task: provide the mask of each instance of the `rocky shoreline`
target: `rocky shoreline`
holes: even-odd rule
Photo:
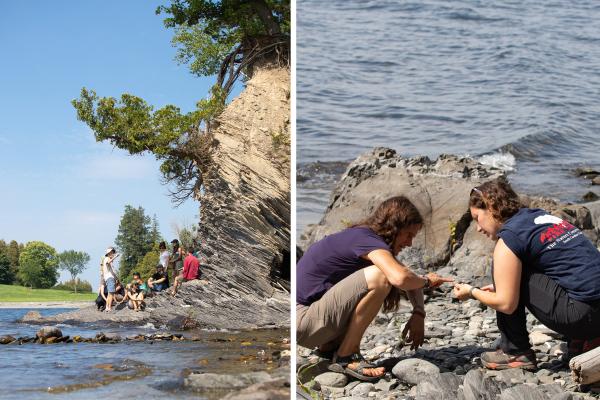
[[[451,286],[428,293],[426,301],[426,342],[419,350],[412,351],[401,342],[401,331],[409,316],[410,304],[404,301],[399,312],[394,314],[379,314],[368,329],[361,344],[361,351],[367,360],[386,367],[386,376],[375,383],[367,383],[349,380],[347,376],[327,371],[327,361],[312,355],[309,349],[298,347],[297,355],[298,397],[400,399],[586,399],[600,398],[600,385],[582,386],[573,381],[569,367],[562,359],[567,347],[563,338],[528,315],[528,327],[539,365],[535,372],[519,370],[491,371],[482,368],[479,359],[480,352],[492,350],[499,335],[495,320],[495,311],[473,300],[461,303],[451,297]],[[477,232],[469,214],[467,202],[471,188],[502,175],[504,171],[482,165],[469,158],[442,154],[436,161],[425,157],[401,158],[392,149],[377,148],[360,156],[350,164],[331,196],[327,211],[319,223],[308,227],[299,240],[300,251],[323,237],[365,217],[383,200],[394,195],[403,194],[412,200],[425,218],[424,227],[415,240],[413,247],[402,252],[399,258],[417,272],[435,271],[459,281],[480,286],[491,282],[490,268],[493,242]],[[579,227],[595,245],[599,245],[600,201],[581,204],[562,204],[552,199],[522,196],[524,203],[532,207],[542,207]]]

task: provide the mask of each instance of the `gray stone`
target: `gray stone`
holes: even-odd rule
[[[422,359],[410,358],[411,359],[406,359],[399,362],[393,367],[392,372],[400,381],[415,385],[419,383],[425,376],[437,374],[441,371],[439,369],[436,365]]]
[[[498,400],[547,400],[546,395],[540,390],[536,388],[529,385],[521,384],[503,390]]]
[[[508,384],[512,384],[512,385],[525,382],[527,378],[525,371],[521,369],[508,369],[499,371],[496,378]],[[533,375],[532,372],[528,374]]]
[[[348,377],[344,374],[333,372],[326,372],[319,375],[313,379],[322,386],[326,386],[338,388],[343,388],[348,382]]]
[[[332,398],[339,398],[344,396],[344,390],[343,388],[327,386],[322,386],[321,389],[322,394],[327,397]]]
[[[36,337],[42,339],[46,339],[52,337],[61,337],[62,333],[60,329],[56,327],[52,326],[44,326],[36,333]]]
[[[462,378],[450,372],[440,374],[437,374],[425,377],[417,386],[417,394],[419,398],[424,397],[430,397],[442,400],[453,400],[457,398],[457,393],[459,386],[462,382]]]
[[[353,398],[354,397],[367,397],[369,393],[375,390],[375,388],[374,384],[367,382],[362,382],[364,383],[360,383],[353,388],[350,392]]]
[[[272,380],[271,376],[266,372],[263,371],[259,372],[254,372],[238,374],[226,374],[204,373],[193,373],[184,379],[184,386],[189,389],[198,391],[239,389],[247,387],[254,384],[266,382]]]
[[[398,386],[398,380],[396,379],[384,380],[386,379],[381,379],[376,383],[375,384],[375,389],[378,391],[388,392]]]
[[[552,340],[552,337],[542,332],[538,331],[534,331],[529,334],[530,341],[534,346],[542,344],[551,340]]]
[[[288,400],[290,397],[289,378],[280,378],[273,380],[254,384],[246,388],[239,391],[227,394],[222,400]]]
[[[504,383],[498,382],[487,376],[479,369],[472,369],[464,376],[462,396],[457,397],[462,400],[495,400],[497,395],[500,393],[502,388],[506,386]]]

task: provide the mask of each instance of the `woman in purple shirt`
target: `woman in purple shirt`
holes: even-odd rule
[[[360,342],[366,329],[383,305],[385,311],[397,310],[399,301],[399,289],[406,291],[413,306],[413,313],[403,333],[415,349],[424,341],[424,320],[425,314],[422,288],[435,287],[452,280],[433,273],[422,276],[417,275],[396,260],[395,256],[404,248],[412,245],[412,241],[422,226],[423,220],[418,210],[406,197],[398,196],[384,201],[371,216],[357,225],[326,237],[312,245],[297,263],[297,343],[308,348],[318,347],[321,353],[332,359],[329,370],[346,373],[358,379],[369,381],[379,379],[385,372],[384,368],[366,363],[360,354]]]

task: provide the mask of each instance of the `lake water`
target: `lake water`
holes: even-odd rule
[[[600,192],[582,178],[574,178],[572,171],[579,166],[600,167],[598,144],[600,131],[600,3],[593,1],[515,1],[489,2],[470,0],[448,1],[336,0],[330,1],[302,0],[297,3],[297,143],[299,174],[303,176],[297,187],[298,233],[309,223],[318,222],[327,203],[330,190],[344,168],[332,161],[346,161],[375,146],[392,147],[404,156],[425,155],[432,157],[445,153],[475,156],[487,163],[499,165],[511,172],[510,179],[518,190],[529,193],[545,195],[568,201],[577,201],[588,191]]]
[[[262,332],[229,332],[185,331],[185,336],[198,335],[202,337],[201,341],[172,342],[168,341],[140,342],[122,342],[115,344],[80,343],[45,345],[34,344],[12,345],[0,345],[0,399],[109,399],[126,398],[163,399],[167,398],[188,399],[205,398],[199,395],[185,390],[182,385],[184,377],[190,370],[219,373],[236,373],[269,369],[273,366],[261,361],[257,355],[263,351],[267,354],[279,350],[282,339],[289,336],[289,332],[273,330]],[[13,336],[34,336],[40,326],[14,323],[30,309],[0,309],[0,336],[9,334]],[[101,330],[105,332],[116,333],[122,336],[156,333],[161,331],[151,326],[137,328],[119,327]],[[90,328],[58,325],[64,335],[93,337],[100,331]],[[50,315],[63,312],[69,309],[35,309],[43,315]]]

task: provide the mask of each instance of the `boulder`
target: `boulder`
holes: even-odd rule
[[[56,327],[52,326],[44,326],[36,333],[36,337],[39,339],[47,339],[51,337],[55,337],[57,338],[62,336],[62,333],[60,329]]]
[[[308,228],[298,242],[303,249],[328,234],[336,232],[368,216],[384,200],[393,196],[403,195],[410,199],[419,210],[425,221],[424,226],[415,239],[409,253],[400,256],[410,264],[425,267],[445,264],[449,259],[453,250],[462,243],[463,236],[471,220],[468,208],[468,197],[473,187],[502,175],[502,171],[491,167],[486,167],[469,158],[449,155],[441,155],[433,161],[426,157],[405,158],[398,156],[394,150],[386,148],[377,148],[362,155],[350,164],[333,192],[325,215],[319,223]]]
[[[35,322],[41,319],[42,318],[41,314],[37,311],[29,311],[18,321],[21,322]]]
[[[322,386],[337,388],[343,388],[348,382],[348,377],[344,374],[333,372],[325,372],[315,377],[314,380]]]
[[[16,340],[15,338],[9,335],[4,335],[6,336],[0,336],[0,344],[7,344],[11,343]]]
[[[392,372],[400,381],[414,385],[427,378],[439,374],[440,370],[437,366],[425,360],[413,358],[409,358],[399,362],[393,367]]]

